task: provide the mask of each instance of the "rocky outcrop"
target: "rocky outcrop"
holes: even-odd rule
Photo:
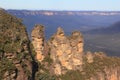
[[[95,56],[94,57],[93,59],[94,61],[95,62],[90,64],[95,66],[93,66],[95,69],[94,73],[95,71],[95,75],[92,75],[90,78],[90,80],[120,80],[120,74],[119,76],[120,72],[120,61],[119,63],[120,58],[110,57],[104,55],[103,52],[101,55],[101,51],[100,53],[95,54],[97,53],[91,55]],[[90,61],[91,63],[91,58]],[[95,67],[96,66],[98,67]]]
[[[93,53],[89,52],[86,53],[87,62],[89,63],[93,63],[94,59],[93,61],[94,56]]]
[[[31,78],[32,76],[32,70],[31,57],[29,47],[29,41],[27,33],[24,25],[22,24],[21,20],[7,13],[6,12],[5,10],[1,9],[0,10],[0,79],[3,80],[27,80]]]
[[[65,74],[60,76],[61,80],[120,80],[120,74],[119,76],[120,72],[120,58],[116,57],[109,57],[105,55],[101,52],[96,52],[91,54],[91,52],[86,52],[88,53],[84,55],[83,58],[83,64],[82,69],[81,71],[75,70],[69,71]]]
[[[115,67],[111,68],[105,68],[106,78],[108,80],[120,80],[120,67]],[[114,69],[113,70],[113,68],[114,68]]]
[[[83,46],[83,38],[80,32],[73,32],[71,36],[70,37],[66,37],[62,28],[59,27],[56,33],[57,34],[54,34],[51,38],[49,42],[50,50],[50,56],[53,61],[54,65],[54,69],[53,70],[55,73],[56,74],[58,75],[65,74],[66,70],[73,70],[80,69],[80,67],[81,67],[83,63],[82,62]]]
[[[93,53],[89,51],[88,52],[84,52],[84,42],[82,34],[78,31],[74,31],[70,36],[66,36],[62,28],[59,27],[57,30],[57,31],[50,39],[47,43],[44,42],[44,35],[44,31],[40,29],[43,27],[38,26],[36,27],[34,28],[32,32],[32,41],[33,45],[36,52],[36,53],[40,51],[39,50],[41,51],[40,54],[44,54],[45,53],[43,49],[43,52],[41,48],[42,46],[44,50],[45,48],[45,44],[47,44],[46,47],[47,45],[49,49],[46,53],[49,55],[44,55],[44,59],[39,60],[37,59],[44,67],[43,69],[39,69],[38,75],[37,76],[41,75],[39,74],[48,74],[60,76],[55,80],[61,79],[62,80],[99,80],[119,80],[120,69],[119,64],[120,66],[119,58],[109,57],[108,57],[102,52],[97,52]],[[40,44],[41,47],[35,47]],[[39,39],[43,40],[43,41],[40,42],[38,39]],[[68,73],[71,71],[72,71],[72,73]],[[63,79],[66,77],[67,77],[67,79]],[[115,68],[113,71],[112,68]],[[76,75],[80,75],[78,76],[76,76]],[[37,39],[36,37],[37,34]],[[36,30],[34,29],[36,28]],[[46,71],[47,69],[47,73]],[[47,76],[49,75],[45,75]],[[34,31],[35,30],[35,33]],[[41,37],[38,37],[39,36]],[[75,75],[74,74],[77,74]]]
[[[43,52],[44,50],[44,44],[45,46],[44,41],[44,27],[41,25],[36,25],[32,31],[31,35],[32,39],[32,43],[35,51],[36,53],[36,60],[40,61],[41,62],[44,58]]]
[[[47,43],[46,43],[43,41],[41,43],[40,43],[36,41],[38,40],[34,41],[36,39],[33,34],[33,38],[32,39],[35,47],[39,44],[40,44],[44,44],[40,46],[44,48],[45,48],[45,44],[48,44],[47,45],[49,49],[47,52],[48,55],[44,56],[44,59],[41,59],[40,62],[43,67],[44,65],[44,68],[43,69],[39,69],[38,75],[36,76],[38,76],[41,74],[43,74],[47,76],[46,74],[51,74],[48,76],[50,77],[50,75],[56,75],[59,77],[54,79],[59,80],[57,79],[66,80],[119,80],[120,69],[119,64],[120,66],[119,58],[111,57],[106,56],[103,52],[97,52],[93,53],[89,51],[88,52],[84,52],[84,42],[82,34],[78,31],[74,31],[70,36],[66,36],[62,28],[59,27],[57,30],[57,31],[50,39]],[[40,35],[42,34],[41,33],[45,33],[43,31],[38,28],[37,29],[35,34],[39,34],[38,35],[39,36],[43,36],[44,34]],[[41,49],[41,54],[43,54],[45,53],[43,49],[43,53]],[[40,37],[43,40],[44,40],[44,37]],[[112,68],[115,68],[115,70],[112,70]],[[37,30],[38,30],[40,31],[37,32]],[[45,76],[40,75],[43,77]],[[34,48],[35,49],[37,50],[38,49]],[[38,39],[39,37],[37,37],[37,38]],[[38,51],[40,48],[39,46],[39,48]],[[37,77],[36,79],[38,79]],[[52,78],[48,78],[50,79]],[[37,51],[36,52],[37,54]],[[73,72],[70,72],[71,71]],[[77,76],[78,75],[80,76]]]

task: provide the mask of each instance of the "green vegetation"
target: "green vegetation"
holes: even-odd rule
[[[3,79],[3,77],[7,78],[8,77],[12,76],[13,72],[15,75],[11,78],[15,78],[15,76],[19,73],[19,69],[18,66],[22,68],[23,68],[23,70],[27,76],[31,76],[31,72],[30,71],[29,66],[32,66],[29,63],[31,60],[28,48],[29,42],[29,41],[26,30],[25,26],[22,24],[22,20],[17,18],[16,17],[9,14],[5,11],[4,10],[0,10],[0,79]],[[5,75],[10,75],[6,77],[5,76]]]
[[[50,73],[51,66],[53,61],[52,60],[50,57],[50,54],[48,54],[42,62],[43,63],[39,63],[38,61],[38,72],[36,74],[36,79],[34,80],[57,80],[57,76],[54,75]]]
[[[2,75],[6,73],[4,72],[8,72],[9,74],[13,73],[16,69],[15,65],[11,62],[13,61],[8,60],[10,59],[4,58],[2,60],[1,58],[0,65],[0,79],[2,79],[6,76]]]
[[[79,72],[81,71],[69,71],[64,75],[63,75],[59,77],[63,80],[85,80],[85,77]]]
[[[57,78],[56,77],[46,73],[41,73],[37,74],[36,78],[37,76],[36,80],[57,80]]]
[[[28,42],[29,42],[27,36],[27,34],[25,30],[26,30],[24,25],[22,24],[21,20],[15,17],[8,14],[4,11],[0,11],[0,16],[1,14],[0,19],[0,49],[4,51],[11,52],[15,52],[19,50],[17,49],[21,49],[22,45],[25,41]]]

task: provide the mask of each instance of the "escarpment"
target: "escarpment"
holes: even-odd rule
[[[29,41],[27,33],[25,27],[22,23],[21,20],[9,14],[4,10],[0,10],[0,80],[29,80],[31,77],[32,71],[31,58],[29,48]]]

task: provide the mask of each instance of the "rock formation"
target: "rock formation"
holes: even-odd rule
[[[36,25],[32,31],[31,35],[32,39],[32,43],[35,51],[36,53],[36,59],[41,62],[44,58],[43,54],[44,48],[44,27],[41,25]]]
[[[66,37],[62,28],[59,27],[56,33],[57,34],[54,34],[51,38],[49,42],[50,50],[50,56],[53,61],[55,69],[54,67],[54,71],[56,75],[57,74],[60,75],[65,73],[67,69],[68,70],[75,70],[79,68],[82,64],[82,60],[83,46],[83,40],[82,36],[80,32],[73,32],[71,36],[70,37]],[[72,63],[74,64],[71,64]]]
[[[45,77],[41,75],[40,74],[50,74],[55,75],[60,77],[58,78],[55,79],[57,80],[59,79],[64,80],[106,80],[119,80],[120,69],[119,64],[120,66],[119,58],[111,57],[107,57],[104,53],[100,52],[95,52],[94,54],[91,52],[90,51],[85,53],[84,50],[84,42],[82,34],[78,31],[74,31],[70,36],[66,36],[62,28],[59,27],[57,30],[57,31],[48,41],[49,51],[47,51],[49,55],[50,56],[44,56],[44,59],[38,60],[44,67],[43,69],[39,69],[39,74],[36,76],[40,76]],[[32,37],[34,48],[36,49],[36,53],[37,53],[37,49],[35,47],[39,44],[42,44],[41,47],[45,48],[45,46],[43,45],[47,44],[43,41],[40,43],[39,42],[39,40],[37,43],[37,40],[35,42],[36,37],[33,34],[37,34],[41,38],[40,39],[44,40],[44,32],[38,28],[37,28],[35,27],[33,31],[36,29],[35,33],[32,32]],[[43,49],[43,52],[41,49],[41,54],[44,54]],[[49,76],[49,80],[51,80],[50,75]],[[112,70],[112,68],[115,68],[115,70]],[[65,79],[67,75],[68,76],[67,79]],[[44,72],[44,68],[46,69]],[[39,39],[39,38],[39,37],[36,38]],[[52,61],[52,62],[50,61],[51,59]],[[112,63],[116,62],[115,63],[115,64]],[[40,48],[39,46],[39,48],[38,51]],[[80,76],[75,76],[78,75]],[[47,73],[46,71],[47,69]],[[47,76],[49,75],[45,75]],[[71,76],[69,76],[70,74]],[[40,77],[39,79],[41,79]],[[37,31],[38,30],[40,31]],[[46,61],[48,62],[45,62]],[[71,71],[73,72],[70,72]],[[74,75],[75,74],[77,75]]]
[[[0,10],[0,79],[3,80],[27,80],[31,78],[32,77],[31,73],[32,75],[32,68],[30,52],[29,47],[29,41],[25,27],[21,22],[21,20],[9,14],[7,14],[5,10],[1,9]]]
[[[45,61],[44,59],[39,62],[45,67],[39,70],[39,74],[40,74],[50,74],[55,75],[60,77],[54,79],[59,80],[57,79],[65,80],[106,80],[119,80],[120,69],[119,64],[120,66],[119,58],[111,57],[107,57],[104,53],[100,52],[95,52],[94,54],[91,52],[90,51],[85,53],[84,50],[84,42],[82,34],[78,31],[74,31],[70,36],[66,36],[62,28],[59,27],[57,30],[57,31],[50,39],[47,43],[48,43],[49,49],[48,54],[49,52],[49,56],[43,56],[45,57]],[[41,43],[43,43],[42,47],[46,48],[45,47],[44,44],[46,44],[44,41]],[[43,39],[41,40],[44,40],[44,37],[40,37]],[[51,80],[50,75],[49,76],[49,80]],[[112,70],[112,68],[115,68],[115,70]],[[41,33],[44,33],[44,32],[41,31]],[[47,69],[44,71],[44,68]],[[33,45],[36,46],[37,44]],[[40,75],[43,77],[45,76]],[[44,54],[44,52],[41,53]],[[51,59],[52,61],[52,62],[50,61]],[[115,62],[115,64],[112,63]],[[78,75],[80,76],[75,76]],[[38,34],[37,32],[36,34]],[[38,35],[40,36],[40,34]],[[43,35],[45,34],[41,34]],[[38,44],[40,44],[39,42]],[[49,75],[45,75],[47,76]],[[40,77],[39,79],[41,79]],[[48,62],[45,62],[46,61]],[[47,70],[47,73],[46,71]],[[73,72],[70,72],[71,71]],[[74,75],[75,74],[77,75]],[[72,76],[69,76],[70,75]],[[66,78],[68,79],[65,79]]]
[[[93,63],[94,59],[93,61],[94,56],[91,52],[87,52],[86,54],[87,62],[89,63]]]

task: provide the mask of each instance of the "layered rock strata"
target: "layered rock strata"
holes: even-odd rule
[[[35,51],[36,53],[36,59],[41,62],[44,58],[43,52],[44,50],[44,44],[45,46],[44,41],[44,27],[41,25],[36,25],[32,31],[31,35],[32,39],[32,43]]]
[[[25,27],[22,23],[20,19],[16,18],[16,17],[9,14],[4,10],[2,9],[0,9],[0,79],[3,80],[26,80],[31,79],[32,75],[32,70],[31,57],[29,47],[29,41],[27,33]]]
[[[71,36],[70,37],[66,37],[62,28],[59,27],[56,33],[57,34],[54,34],[51,38],[51,40],[49,40],[50,52],[51,53],[50,56],[53,61],[54,65],[54,73],[60,75],[65,73],[67,69],[68,70],[73,70],[80,69],[80,67],[81,67],[83,63],[82,62],[83,46],[83,38],[80,32],[73,32]]]

